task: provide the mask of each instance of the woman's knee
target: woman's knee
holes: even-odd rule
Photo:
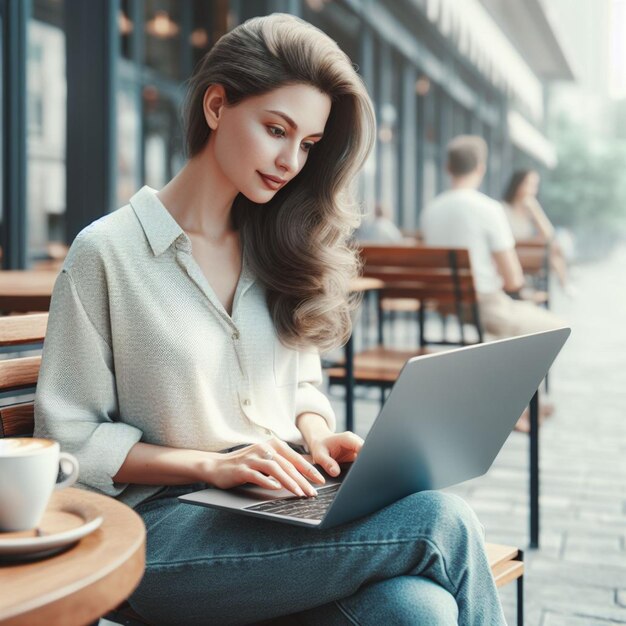
[[[337,605],[347,618],[348,622],[366,626],[388,623],[400,625],[441,626],[456,626],[458,619],[458,608],[454,597],[442,587],[428,578],[413,576],[401,576],[369,584],[350,597],[339,601]]]
[[[412,505],[418,516],[427,516],[435,528],[441,529],[443,533],[460,529],[464,529],[469,533],[478,533],[483,536],[483,528],[471,507],[461,498],[453,494],[449,494],[436,491],[424,491],[409,497],[413,499]]]

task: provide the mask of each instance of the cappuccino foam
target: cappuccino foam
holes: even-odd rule
[[[55,445],[56,441],[39,438],[16,438],[12,439],[0,439],[0,457],[16,456],[37,453],[42,451]]]

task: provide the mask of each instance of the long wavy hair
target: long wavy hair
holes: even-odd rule
[[[520,187],[528,175],[536,171],[535,170],[529,169],[522,169],[514,171],[503,194],[503,200],[511,205],[515,201]]]
[[[190,79],[184,111],[187,156],[191,158],[203,149],[211,132],[203,113],[203,97],[209,85],[220,84],[224,88],[228,106],[234,106],[249,97],[260,95],[289,84],[308,84],[331,97],[331,109],[323,137],[311,152],[303,169],[266,204],[256,204],[239,193],[232,206],[234,225],[239,229],[247,260],[256,277],[265,287],[268,307],[281,342],[293,347],[314,346],[324,351],[345,343],[351,332],[350,313],[357,301],[349,296],[349,282],[359,271],[358,255],[350,244],[350,236],[359,223],[361,213],[353,192],[354,179],[369,154],[375,138],[376,126],[372,104],[364,85],[347,55],[323,32],[299,18],[284,13],[249,19],[220,38],[202,60]]]

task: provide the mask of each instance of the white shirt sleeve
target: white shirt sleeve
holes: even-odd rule
[[[491,252],[499,252],[515,248],[515,241],[510,224],[505,213],[504,209],[499,203],[494,201],[491,205],[490,210],[490,215],[484,221],[488,243]]]
[[[40,372],[34,401],[35,423],[35,436],[56,439],[63,450],[72,453],[79,461],[79,483],[112,496],[118,496],[128,485],[113,483],[113,477],[118,471],[130,450],[142,437],[141,430],[119,420],[116,386],[111,349],[92,323],[85,310],[71,276],[64,270],[57,279],[53,292]]]
[[[326,421],[331,431],[335,432],[336,424],[336,420],[334,412],[328,398],[317,388],[322,382],[321,360],[318,353],[309,351],[300,351],[298,363],[299,374],[298,379],[298,388],[296,394],[296,417],[305,412],[311,412],[321,415]]]

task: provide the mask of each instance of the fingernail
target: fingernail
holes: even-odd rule
[[[318,495],[318,493],[316,489],[312,488],[310,491],[309,496],[311,496],[313,497]]]
[[[299,487],[297,487],[296,492],[296,493],[302,497],[306,496],[305,495],[304,491]]]

